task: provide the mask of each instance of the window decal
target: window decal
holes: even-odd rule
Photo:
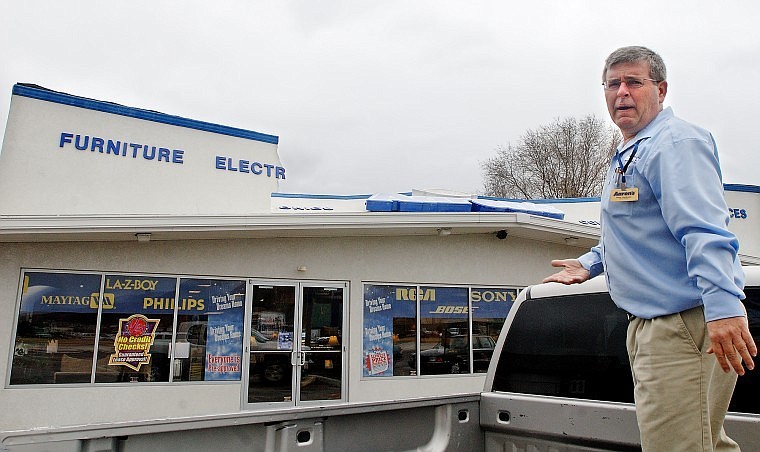
[[[155,333],[160,319],[150,319],[143,315],[139,314],[135,314],[125,319],[119,319],[119,331],[116,336],[114,343],[115,353],[110,356],[109,366],[118,365],[122,365],[138,371],[143,364],[149,364],[151,358],[150,349],[155,339]]]

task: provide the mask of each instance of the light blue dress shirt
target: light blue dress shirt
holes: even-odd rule
[[[744,276],[738,257],[739,242],[728,229],[728,210],[724,197],[721,171],[715,141],[709,132],[674,116],[671,108],[666,108],[632,140],[618,146],[620,159],[613,157],[601,198],[601,239],[599,245],[579,258],[582,265],[590,271],[592,277],[604,272],[611,297],[619,307],[636,316],[647,319],[683,311],[704,304],[706,321],[745,315],[740,301],[743,297]],[[625,173],[626,187],[638,187],[638,201],[610,201],[610,191],[618,186],[617,168],[628,161],[637,142],[637,150]]]

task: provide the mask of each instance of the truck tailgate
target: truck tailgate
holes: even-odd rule
[[[639,450],[639,434],[633,404],[594,401],[511,393],[490,392],[481,394],[480,421],[485,434],[485,451],[506,451],[548,450],[555,451]]]

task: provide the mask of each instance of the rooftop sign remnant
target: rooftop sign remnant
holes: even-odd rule
[[[270,211],[270,197],[286,174],[276,150],[279,137],[66,94],[27,84],[15,84],[0,161],[0,215],[245,215]]]

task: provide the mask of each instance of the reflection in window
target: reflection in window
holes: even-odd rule
[[[470,294],[472,310],[473,344],[473,371],[477,373],[483,373],[487,372],[496,342],[508,313],[517,295],[517,289],[489,288],[472,288]]]
[[[289,351],[293,349],[293,334],[295,299],[295,286],[254,286],[252,296],[251,335],[250,343],[252,351]]]
[[[367,284],[364,288],[364,303],[363,308],[364,320],[363,343],[363,376],[416,375],[416,370],[416,301],[416,288],[411,286],[372,285]]]
[[[279,402],[292,399],[292,379],[293,365],[291,361],[291,354],[294,347],[294,342],[295,286],[254,285],[252,291],[250,337],[250,348],[248,402]]]
[[[179,301],[175,301],[178,278],[119,274],[99,274],[27,271],[22,273],[22,282],[10,380],[10,384],[96,383],[241,380],[246,281],[215,279],[181,279]],[[173,321],[176,313],[178,320],[176,328]]]
[[[463,373],[470,373],[470,350],[468,289],[464,287],[427,287],[423,286],[416,295],[420,302],[420,353],[419,362],[421,375]]]
[[[303,287],[303,312],[301,336],[303,341],[302,350],[309,350],[305,354],[304,365],[301,370],[300,389],[300,400],[337,400],[342,398],[342,387],[343,371],[341,346],[342,342],[343,308],[343,289],[331,287]]]
[[[10,384],[91,383],[101,276],[94,274],[27,272],[23,276],[19,314],[14,347]]]
[[[364,376],[434,375],[458,373],[486,372],[493,354],[496,340],[517,293],[517,289],[505,288],[487,288],[381,285],[365,284],[363,313],[364,323],[364,349],[363,358]],[[417,308],[421,312],[418,325]]]
[[[106,301],[102,310],[96,374],[95,382],[116,382],[169,381],[169,354],[173,327],[176,278],[106,274],[103,297]]]
[[[179,299],[173,368],[173,381],[213,381],[240,380],[242,365],[243,325],[245,309],[245,298],[246,282],[242,280],[228,280],[184,278],[180,280]]]

